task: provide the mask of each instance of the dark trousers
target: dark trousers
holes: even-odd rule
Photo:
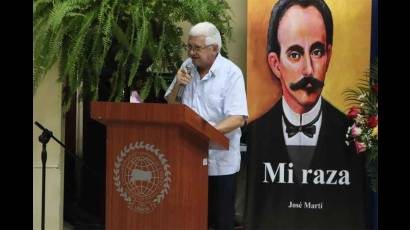
[[[215,176],[209,176],[208,197],[208,225],[210,229],[221,230],[234,230],[235,204],[236,182],[236,173],[231,175]]]

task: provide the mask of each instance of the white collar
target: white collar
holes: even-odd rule
[[[320,96],[315,106],[309,111],[305,113],[301,114],[294,112],[287,103],[284,97],[282,95],[282,104],[284,113],[286,117],[290,122],[292,124],[298,126],[307,124],[314,120],[321,110],[321,103],[322,97]]]
[[[219,53],[218,53],[211,67],[208,72],[202,79],[200,78],[198,78],[202,81],[206,80],[212,77],[216,77],[218,69],[221,64],[223,60],[223,56]],[[199,73],[195,67],[195,71],[198,73],[198,77],[199,77]],[[190,61],[192,65],[192,58]]]
[[[209,71],[210,72],[213,74],[215,74],[215,72],[219,67],[221,65],[222,59],[222,55],[219,53],[218,53],[214,61],[214,62],[211,67]]]

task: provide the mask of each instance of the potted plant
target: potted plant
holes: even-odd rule
[[[182,62],[181,58],[183,42],[181,40],[182,33],[181,22],[185,21],[193,24],[203,21],[209,21],[215,24],[221,32],[223,42],[231,38],[231,18],[228,12],[230,8],[225,0],[117,0],[104,0],[100,1],[90,0],[33,0],[33,95],[39,83],[50,68],[58,61],[59,65],[59,79],[63,84],[63,100],[64,112],[68,109],[74,94],[80,89],[80,98],[88,100],[100,100],[119,101],[124,100],[131,89],[138,88],[142,101],[150,95],[158,96],[161,90],[167,89],[166,78],[170,79],[177,70]],[[222,54],[227,55],[226,47],[222,47]],[[102,91],[109,93],[102,96]]]
[[[347,116],[351,119],[353,124],[348,128],[346,136],[346,144],[354,144],[357,154],[365,154],[366,162],[366,169],[370,180],[372,191],[377,192],[378,182],[378,62],[376,58],[375,62],[365,74],[363,79],[361,79],[357,88],[345,90],[346,99],[352,106],[348,112]]]

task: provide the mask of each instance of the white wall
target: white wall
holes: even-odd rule
[[[230,6],[232,10],[231,15],[233,21],[231,25],[233,26],[232,40],[228,44],[224,44],[228,49],[229,56],[232,61],[239,66],[246,80],[246,71],[247,73],[246,67],[247,61],[246,63],[247,51],[246,53],[247,45],[247,0],[226,0]]]
[[[57,83],[58,70],[56,64],[49,72],[38,87],[36,93],[33,98],[33,229],[41,229],[41,208],[42,198],[41,194],[42,184],[42,163],[41,158],[42,144],[37,140],[42,131],[38,127],[34,125],[34,121],[37,121],[52,132],[57,139],[62,140],[63,126],[61,103],[61,99],[62,88],[60,83]],[[46,177],[45,208],[45,228],[50,230],[63,229],[63,216],[64,166],[64,161],[63,152],[58,143],[51,138],[47,145]]]

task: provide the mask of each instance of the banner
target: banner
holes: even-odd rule
[[[368,189],[364,158],[363,154],[357,154],[355,146],[346,144],[346,135],[351,124],[345,114],[348,108],[343,92],[347,89],[356,86],[370,65],[371,9],[371,0],[362,1],[352,0],[339,1],[335,0],[290,0],[270,1],[248,0],[247,79],[248,106],[250,114],[248,130],[248,172],[246,224],[249,229],[365,229],[368,200],[366,193]]]

